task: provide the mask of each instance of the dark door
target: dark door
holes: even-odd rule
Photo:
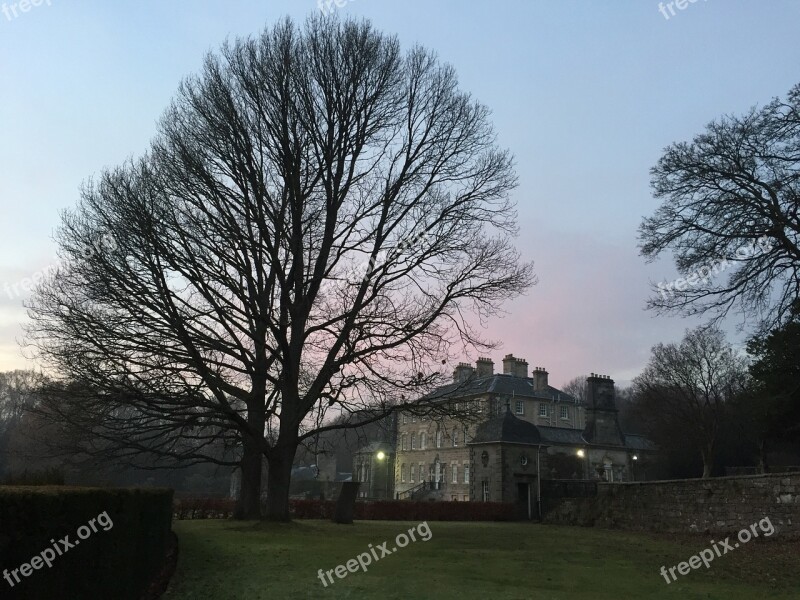
[[[517,483],[518,495],[517,499],[518,503],[518,512],[519,518],[531,520],[531,508],[530,487],[530,483]]]

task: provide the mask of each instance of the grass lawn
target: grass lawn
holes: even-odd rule
[[[180,540],[179,563],[165,598],[170,600],[189,599],[240,600],[305,598],[446,599],[604,599],[659,598],[748,600],[766,598],[800,599],[800,543],[788,543],[774,538],[765,544],[755,540],[715,560],[707,571],[703,566],[668,585],[659,573],[661,565],[674,566],[711,545],[705,536],[678,537],[522,523],[476,523],[428,522],[432,537],[426,542],[419,539],[368,566],[368,572],[350,573],[324,588],[317,569],[330,570],[387,541],[388,551],[395,547],[395,537],[418,524],[409,522],[361,521],[349,527],[322,521],[298,521],[286,524],[200,520],[175,522],[174,528]]]

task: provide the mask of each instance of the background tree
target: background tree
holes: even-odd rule
[[[651,358],[643,373],[634,380],[634,389],[643,415],[648,425],[647,435],[661,448],[677,444],[693,448],[702,458],[704,479],[711,476],[722,424],[728,403],[744,390],[747,382],[747,370],[745,360],[736,355],[720,330],[712,326],[702,326],[687,332],[680,344],[659,344],[653,347]]]
[[[30,409],[38,400],[37,392],[43,381],[42,374],[29,370],[17,370],[13,371],[0,373],[0,482],[11,474],[11,443],[15,434],[20,427],[26,410]]]
[[[670,145],[651,172],[654,196],[663,201],[653,216],[644,219],[640,227],[640,252],[651,261],[667,250],[671,251],[682,278],[676,285],[657,287],[647,306],[656,310],[684,314],[711,314],[716,319],[726,315],[735,305],[747,321],[757,319],[765,331],[777,326],[787,315],[800,289],[800,84],[790,91],[787,101],[776,99],[762,108],[754,108],[742,116],[726,116],[712,123],[690,143],[683,142]]]
[[[468,310],[484,318],[534,282],[531,264],[522,264],[508,238],[516,232],[515,213],[507,195],[517,185],[510,155],[497,147],[487,108],[459,90],[455,71],[419,46],[401,54],[397,39],[377,33],[369,23],[311,18],[303,30],[288,20],[255,38],[238,39],[206,58],[201,75],[184,80],[146,156],[105,172],[84,187],[78,207],[65,215],[57,237],[64,265],[37,289],[30,305],[29,341],[48,364],[73,382],[78,393],[63,396],[64,414],[79,415],[108,446],[129,449],[128,460],[147,454],[178,460],[218,460],[218,448],[241,447],[241,517],[259,517],[262,457],[268,461],[267,517],[288,520],[289,483],[294,455],[303,440],[335,427],[362,427],[361,410],[371,406],[373,420],[441,381],[440,364],[465,347],[485,350],[489,344],[467,325]],[[113,236],[113,251],[88,251],[107,235]]]
[[[561,387],[562,391],[577,399],[582,406],[586,403],[586,387],[587,385],[586,380],[589,375],[579,375],[570,380]]]
[[[748,351],[754,359],[749,369],[754,383],[751,393],[742,398],[739,408],[750,427],[757,435],[759,451],[759,467],[762,472],[768,471],[767,454],[772,444],[800,441],[800,301],[793,306],[790,316],[784,324],[765,337],[755,336],[748,341]]]

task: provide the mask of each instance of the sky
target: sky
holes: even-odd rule
[[[693,138],[709,122],[725,114],[740,114],[785,93],[800,80],[800,0],[686,0],[684,7],[646,0],[501,0],[494,2],[439,0],[339,0],[329,6],[343,16],[366,17],[384,32],[396,34],[404,48],[421,43],[457,69],[461,87],[490,108],[500,145],[514,153],[520,185],[512,194],[518,209],[520,235],[515,242],[524,260],[534,260],[538,284],[505,307],[505,316],[488,321],[485,336],[503,343],[491,355],[498,370],[509,352],[549,371],[551,384],[560,385],[575,376],[596,372],[627,383],[645,367],[653,344],[679,341],[686,330],[702,321],[654,314],[644,309],[651,283],[678,276],[669,259],[648,264],[638,253],[637,227],[658,205],[649,187],[649,171],[668,144]],[[205,53],[217,49],[225,39],[255,34],[287,15],[299,21],[319,10],[317,1],[173,0],[35,0],[38,6],[0,0],[0,371],[37,366],[20,343],[26,318],[22,280],[51,269],[56,261],[53,237],[62,211],[76,205],[82,183],[144,151],[181,79],[198,71]],[[731,340],[740,346],[746,335],[735,317],[725,322]]]

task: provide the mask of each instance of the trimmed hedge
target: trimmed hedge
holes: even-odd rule
[[[0,570],[11,571],[38,561],[40,568],[25,576],[19,571],[20,584],[10,573],[13,588],[5,578],[0,579],[0,597],[32,599],[139,599],[163,564],[172,519],[172,490],[156,489],[112,489],[57,487],[0,487]],[[51,568],[40,559],[44,550],[58,548],[63,552],[51,560]],[[73,547],[65,550],[60,540],[66,536]],[[84,526],[82,533],[84,540],[79,537],[78,530]],[[89,522],[96,518],[93,532]],[[103,512],[108,516],[97,519]]]
[[[355,505],[355,519],[362,520],[500,521],[516,520],[515,505],[496,502],[463,502],[443,501],[431,502],[393,501],[358,501]],[[235,500],[228,498],[195,498],[176,499],[174,503],[174,517],[179,520],[190,519],[232,518],[235,507]],[[290,515],[296,519],[332,519],[335,512],[336,501],[297,499],[290,499]]]
[[[516,518],[514,504],[494,502],[470,502],[438,501],[432,502],[398,501],[381,501],[355,502],[355,520],[454,521],[510,521]],[[290,499],[290,512],[293,517],[299,519],[331,519],[335,511],[335,502],[330,501]]]
[[[190,497],[186,498],[176,498],[173,505],[174,517],[179,520],[196,519],[219,519],[232,517],[236,506],[236,501],[231,498],[215,498]]]

